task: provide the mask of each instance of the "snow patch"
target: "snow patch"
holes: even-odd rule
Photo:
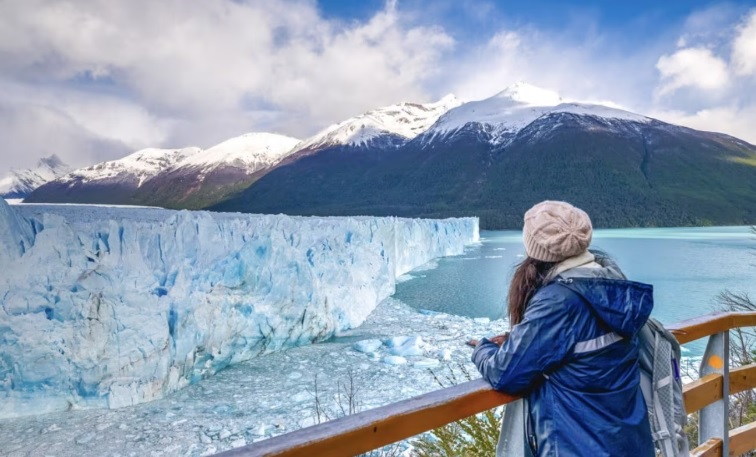
[[[295,151],[338,145],[364,145],[376,138],[383,135],[392,135],[405,139],[411,139],[424,132],[437,121],[439,117],[451,109],[460,106],[462,102],[450,94],[436,102],[427,104],[405,103],[379,108],[330,126],[298,145]]]
[[[520,131],[541,117],[554,113],[569,113],[582,116],[588,116],[644,123],[652,121],[650,118],[613,107],[565,100],[554,92],[520,82],[487,99],[469,102],[450,110],[439,119],[424,135],[424,142],[431,142],[434,138],[446,136],[469,125],[478,125],[488,135],[492,143],[499,144],[509,141]]]
[[[252,172],[272,166],[289,154],[300,141],[295,138],[269,133],[250,133],[227,140],[217,145],[189,157],[176,164],[174,169],[187,168],[196,168],[211,169],[223,165],[229,165],[248,170]]]
[[[370,339],[368,340],[364,340],[354,343],[353,347],[356,351],[364,353],[371,353],[377,351],[383,344],[382,340],[374,339]]]

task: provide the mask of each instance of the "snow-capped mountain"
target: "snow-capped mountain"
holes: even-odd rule
[[[293,160],[300,155],[309,155],[325,149],[342,148],[342,152],[368,147],[378,150],[398,147],[422,133],[450,109],[462,104],[452,94],[436,102],[426,104],[402,103],[376,109],[334,125],[303,141],[286,136],[269,133],[252,133],[230,139],[206,150],[191,148],[176,150],[151,149],[140,151],[122,159],[103,163],[75,171],[68,176],[37,190],[29,199],[33,202],[73,202],[153,205],[174,208],[201,208],[214,204],[247,187],[270,170],[281,164],[283,159]]]
[[[239,190],[251,184],[257,175],[264,172],[287,156],[300,141],[295,138],[269,133],[249,133],[226,141],[185,159],[146,183],[134,192],[134,199],[142,204],[175,208],[200,208],[216,202],[225,197],[231,192]]]
[[[92,166],[75,170],[59,180],[62,183],[105,181],[119,181],[134,184],[137,188],[144,182],[173,167],[182,161],[200,153],[202,149],[195,147],[189,147],[180,149],[167,149],[149,148],[140,150],[121,159],[99,163]]]
[[[567,101],[557,93],[522,82],[518,82],[489,98],[483,100],[466,103],[447,112],[423,135],[423,141],[427,142],[445,138],[465,129],[479,130],[487,135],[490,142],[496,144],[505,143],[515,137],[518,132],[538,119],[551,113],[570,113],[578,115],[641,122],[649,122],[650,118],[619,109],[595,104]]]
[[[271,133],[256,132],[247,134],[227,140],[217,145],[186,158],[175,165],[172,169],[201,169],[206,171],[223,166],[230,166],[246,170],[250,173],[272,166],[288,154],[301,141],[295,138]]]
[[[0,198],[15,199],[23,199],[35,189],[44,184],[65,175],[71,171],[70,167],[64,163],[54,154],[46,158],[40,159],[35,168],[31,169],[12,170],[8,175],[0,179]]]
[[[70,202],[126,204],[146,204],[174,206],[197,193],[206,192],[208,187],[212,187],[214,192],[220,183],[234,188],[257,171],[270,167],[286,156],[299,141],[294,138],[268,133],[251,133],[230,139],[205,150],[195,147],[176,149],[163,149],[151,148],[138,151],[121,159],[101,163],[74,171],[38,189],[29,198],[29,202]]]
[[[484,228],[521,228],[523,213],[536,202],[548,199],[567,200],[587,210],[598,227],[675,226],[706,224],[753,224],[756,220],[756,168],[751,165],[756,157],[756,147],[727,135],[699,131],[667,123],[610,106],[564,99],[555,93],[520,82],[485,100],[465,103],[443,114],[429,129],[410,140],[389,147],[371,146],[369,154],[353,154],[353,148],[325,148],[309,154],[293,154],[243,191],[212,207],[213,210],[311,215],[387,215],[437,218],[478,215]]]
[[[321,149],[326,147],[347,145],[356,146],[366,145],[382,136],[390,136],[400,140],[409,140],[424,132],[437,121],[439,117],[451,109],[459,106],[463,103],[453,95],[449,94],[436,102],[427,104],[403,103],[379,108],[330,126],[298,145],[295,151]]]

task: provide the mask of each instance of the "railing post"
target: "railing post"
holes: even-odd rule
[[[710,336],[707,345],[701,364],[699,375],[702,377],[709,374],[715,373],[723,375],[722,383],[723,394],[721,399],[701,409],[699,417],[699,445],[704,443],[711,438],[722,438],[722,455],[729,455],[729,363],[729,331],[725,331]]]

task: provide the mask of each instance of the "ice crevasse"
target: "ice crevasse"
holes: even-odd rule
[[[462,253],[465,245],[478,241],[478,218],[463,218],[442,220],[360,217],[301,217],[153,210],[150,218],[141,218],[139,209],[131,210],[130,217],[111,217],[104,208],[77,218],[48,212],[25,217],[0,198],[0,418],[90,407],[119,407],[151,400],[213,374],[227,366],[276,349],[319,341],[361,324],[380,301],[395,291],[395,278],[434,258]]]

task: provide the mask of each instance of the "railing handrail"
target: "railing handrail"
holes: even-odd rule
[[[482,378],[450,387],[437,390],[412,398],[298,430],[218,454],[223,457],[282,456],[288,457],[322,455],[336,455],[351,456],[373,450],[510,402],[518,398],[494,390]],[[740,327],[756,326],[756,312],[716,312],[667,326],[681,344]]]
[[[424,432],[446,424],[508,403],[518,398],[491,389],[490,385],[481,378],[450,387],[433,391],[416,397],[340,418],[278,436],[243,447],[233,449],[217,455],[225,457],[238,456],[298,456],[329,455],[336,447],[344,455],[356,455]]]
[[[741,327],[749,327],[756,326],[756,312],[715,312],[686,320],[665,327],[675,335],[676,339],[682,344],[719,333]]]

